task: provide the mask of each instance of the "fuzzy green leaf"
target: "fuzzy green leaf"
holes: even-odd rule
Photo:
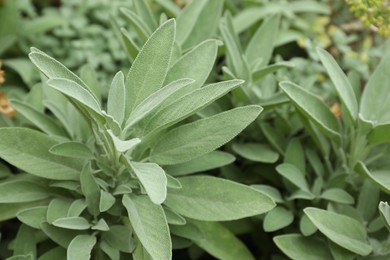
[[[342,247],[358,254],[364,256],[368,255],[372,250],[372,246],[368,243],[367,238],[367,234],[365,229],[361,223],[354,219],[350,217],[336,213],[316,208],[309,208],[304,209],[304,212],[318,229],[333,242]]]
[[[93,248],[96,243],[96,238],[95,236],[87,235],[78,235],[72,240],[67,249],[67,260],[75,260],[73,259],[82,260],[89,260],[91,257],[91,252]]]
[[[304,191],[309,191],[309,187],[304,174],[295,166],[291,164],[285,163],[281,164],[276,167],[277,172],[292,183],[299,188]]]
[[[81,161],[50,154],[49,149],[59,142],[42,133],[26,128],[14,128],[13,127],[0,129],[0,157],[6,161],[27,172],[34,175],[45,178],[57,180],[78,180],[81,168]]]
[[[108,95],[107,104],[107,113],[110,115],[121,125],[123,122],[125,114],[126,100],[124,76],[122,72],[120,70],[114,77],[111,84]]]
[[[383,202],[381,201],[378,206],[380,214],[385,223],[388,230],[390,231],[390,207],[387,202]]]
[[[17,218],[23,223],[31,227],[38,229],[40,229],[40,224],[46,221],[47,206],[41,206],[37,207],[34,207],[22,210],[17,213]]]
[[[107,242],[107,244],[114,248],[123,252],[130,253],[134,250],[135,246],[135,241],[132,236],[132,231],[129,227],[117,225],[113,225],[115,226],[110,226],[110,230],[102,234],[102,238]]]
[[[122,201],[122,202],[128,213],[129,219],[134,231],[144,247],[151,256],[155,259],[171,259],[172,255],[172,248],[168,225],[162,207],[151,202],[149,197],[140,195],[136,196],[132,196],[124,195]]]
[[[81,217],[62,217],[64,218],[59,218],[52,222],[54,223],[51,223],[55,226],[62,228],[76,230],[86,230],[90,228],[92,226],[91,225],[85,218]]]
[[[162,165],[177,164],[193,159],[216,149],[232,139],[254,120],[255,120],[262,110],[262,107],[251,105],[253,106],[240,107],[203,119],[181,126],[170,131],[162,137],[160,141],[153,147],[151,154],[151,160]]]
[[[94,159],[94,156],[92,152],[87,146],[82,143],[74,142],[67,142],[63,143],[57,144],[50,148],[49,152],[56,155],[68,157],[72,158],[85,159]]]
[[[348,193],[342,189],[336,188],[332,188],[324,191],[320,196],[323,199],[344,204],[354,204],[354,198]]]
[[[367,139],[368,143],[371,145],[377,145],[390,142],[390,134],[389,136],[390,128],[390,124],[386,124],[382,125],[379,125],[373,128],[371,132],[368,134]]]
[[[179,178],[183,188],[176,190],[169,190],[165,204],[181,215],[195,219],[207,221],[221,221],[232,220],[246,217],[264,213],[272,209],[275,205],[271,198],[252,188],[238,183],[218,178],[207,176],[192,176]]]
[[[81,172],[80,177],[81,189],[83,194],[84,194],[90,213],[96,216],[99,214],[100,194],[100,189],[92,173],[92,168],[91,170],[90,164],[86,164]]]
[[[283,207],[278,206],[274,208],[266,214],[266,215],[263,222],[263,227],[264,231],[268,232],[272,232],[283,228],[289,225],[293,222],[294,219],[294,215],[289,211]]]
[[[34,182],[23,180],[10,180],[12,181],[7,181],[0,183],[0,203],[15,203],[36,201],[41,200],[47,198],[51,196],[51,192],[45,187]]]
[[[245,143],[241,144],[235,143],[232,147],[233,151],[244,158],[248,160],[256,162],[269,163],[275,163],[279,157],[278,153],[274,151],[266,145],[254,143]]]

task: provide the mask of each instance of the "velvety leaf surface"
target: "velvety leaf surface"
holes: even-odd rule
[[[75,260],[73,259],[82,260],[89,260],[91,257],[91,252],[93,248],[96,243],[96,238],[95,236],[85,235],[78,235],[72,240],[67,249],[67,260]]]

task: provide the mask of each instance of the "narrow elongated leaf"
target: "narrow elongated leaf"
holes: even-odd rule
[[[359,190],[359,194],[357,204],[357,208],[365,220],[368,221],[372,220],[377,214],[377,206],[379,202],[380,198],[380,187],[374,182],[370,179],[366,177],[363,183],[363,184]]]
[[[93,93],[88,87],[77,75],[72,72],[59,62],[45,53],[35,48],[32,48],[29,57],[33,63],[37,66],[39,70],[45,74],[49,79],[55,78],[59,78],[66,79],[76,82],[78,84],[97,100]]]
[[[235,143],[232,147],[233,151],[244,158],[249,160],[252,161],[266,163],[272,163],[276,162],[279,157],[279,154],[267,146],[262,144],[252,143],[247,143],[241,144]]]
[[[276,42],[279,30],[279,26],[280,16],[274,16],[269,19],[263,22],[250,41],[245,51],[245,55],[248,62],[253,70],[268,64],[273,52],[273,49]],[[263,60],[259,66],[256,66],[256,59],[258,59],[260,58]]]
[[[90,213],[96,216],[99,214],[100,194],[100,189],[95,179],[92,174],[92,170],[90,166],[90,164],[86,164],[81,172],[80,177],[81,189],[83,194],[84,194]]]
[[[354,204],[354,198],[348,193],[342,189],[336,188],[332,188],[324,191],[320,196],[322,198],[327,200],[345,204]]]
[[[173,176],[180,176],[209,170],[227,165],[231,163],[235,160],[234,156],[228,153],[220,151],[213,151],[204,155],[183,163],[173,165],[169,165],[164,168],[167,173]]]
[[[67,229],[78,230],[86,230],[90,228],[91,226],[87,220],[85,218],[81,217],[63,217],[65,218],[60,218],[55,220],[52,224],[55,226]]]
[[[352,87],[347,77],[334,59],[331,54],[321,48],[317,48],[317,52],[333,83],[341,99],[347,108],[348,114],[353,123],[356,121],[358,112],[358,105],[356,97]]]
[[[360,102],[360,112],[365,120],[373,121],[375,125],[382,124],[390,124],[390,113],[387,111],[390,111],[390,95],[383,94],[388,92],[388,69],[390,66],[390,54],[383,57],[381,63],[377,67],[374,72],[370,77],[367,84],[364,89]]]
[[[59,198],[56,198],[52,199],[48,206],[46,218],[47,222],[51,224],[57,219],[66,216],[71,205],[72,205],[72,201]]]
[[[186,78],[190,78],[196,81],[189,86],[182,90],[172,95],[169,100],[175,100],[189,93],[194,90],[199,88],[203,85],[210,73],[212,69],[216,59],[218,46],[216,40],[206,40],[198,45],[188,52],[173,64],[169,70],[166,76],[164,84],[167,84],[179,79]]]
[[[123,28],[120,29],[120,30],[123,43],[127,53],[131,62],[132,64],[139,52],[139,48],[138,46],[133,40],[131,36],[127,30]]]
[[[128,128],[135,124],[151,113],[168,98],[177,91],[190,84],[195,81],[191,79],[182,79],[173,82],[152,94],[147,98],[133,110],[126,122],[125,128]]]
[[[385,223],[388,230],[390,231],[390,207],[387,202],[383,202],[381,201],[378,206],[381,216]]]
[[[48,150],[59,142],[39,132],[25,128],[2,128],[0,131],[0,157],[8,162],[29,173],[40,177],[57,180],[78,180],[81,168],[81,161],[51,154]]]
[[[56,155],[74,158],[83,159],[91,159],[95,158],[91,150],[85,145],[81,143],[75,142],[67,142],[63,143],[57,144],[50,148],[49,152]]]
[[[219,259],[233,260],[240,259],[255,259],[251,253],[241,241],[235,237],[233,233],[225,227],[219,223],[212,222],[192,221],[190,222],[200,229],[204,236],[202,239],[193,238],[194,242],[200,247],[213,256]]]
[[[318,98],[301,87],[293,83],[289,82],[281,82],[280,85],[283,90],[288,96],[294,104],[303,114],[314,122],[318,126],[322,129],[329,135],[333,137],[335,136],[339,136],[339,126],[337,120],[334,115],[330,112],[329,108]]]
[[[301,189],[305,191],[309,191],[309,187],[304,174],[295,166],[291,164],[285,163],[281,164],[276,167],[277,172],[296,186]]]
[[[96,238],[95,236],[87,235],[78,235],[72,240],[67,249],[67,260],[75,260],[73,259],[82,260],[89,260],[91,257],[91,252],[93,248],[96,243]]]
[[[140,181],[144,187],[148,195],[153,203],[158,204],[163,203],[166,198],[167,192],[167,178],[163,169],[158,165],[154,163],[141,163],[137,162],[127,161],[129,168],[133,171]]]
[[[221,97],[244,82],[240,80],[232,80],[230,81],[221,82],[209,85],[194,91],[181,98],[163,109],[157,112],[150,120],[146,128],[146,133],[168,127],[181,120],[195,113],[210,104],[217,99]]]
[[[368,243],[366,231],[362,224],[356,220],[350,217],[332,212],[316,208],[305,208],[304,212],[318,229],[333,242],[342,247],[358,254],[364,256],[368,255],[372,250],[372,246]]]
[[[147,40],[151,34],[152,31],[150,30],[148,26],[142,19],[142,18],[132,11],[126,8],[121,7],[123,8],[120,8],[121,13],[123,14],[125,19],[127,19],[129,23],[130,23],[137,33],[140,40],[143,42],[147,41]]]
[[[133,237],[132,236],[132,231],[129,227],[117,225],[112,225],[114,226],[110,226],[110,230],[102,234],[102,238],[113,248],[117,249],[123,252],[129,253],[133,252],[133,251],[135,247],[135,241]]]
[[[279,62],[265,67],[257,70],[253,72],[252,76],[252,80],[255,82],[256,82],[262,79],[269,74],[270,74],[280,69],[287,68],[291,68],[295,66],[291,63],[285,62]]]
[[[15,108],[18,113],[22,114],[25,118],[31,122],[41,130],[50,135],[55,135],[62,136],[66,137],[67,135],[66,131],[62,128],[50,117],[42,113],[31,106],[29,105],[16,100],[12,100],[12,107]]]
[[[252,105],[251,106],[241,107],[224,112],[208,118],[203,119],[181,126],[170,131],[162,137],[160,141],[153,147],[151,154],[151,160],[160,164],[165,165],[181,163],[193,159],[216,149],[232,139],[256,118],[262,110],[262,107]]]
[[[232,220],[246,217],[264,213],[272,209],[275,205],[271,198],[255,189],[241,184],[226,180],[209,176],[192,176],[179,178],[183,188],[176,190],[169,190],[165,204],[181,215],[199,220],[210,221],[221,221]],[[228,193],[224,192],[229,189]]]
[[[152,31],[156,29],[157,27],[157,22],[154,17],[148,5],[147,1],[143,0],[139,0],[141,1],[134,1],[134,5],[137,12],[143,21],[147,24],[148,28]]]
[[[6,204],[0,203],[0,221],[3,221],[15,218],[16,217],[18,212],[31,208],[39,206],[44,206],[48,204],[48,199],[43,199],[45,200],[34,201],[34,202],[14,203]]]
[[[122,200],[122,202],[126,209],[133,229],[143,246],[154,259],[171,259],[172,255],[172,248],[168,225],[162,207],[151,202],[148,196],[129,196],[125,195]]]
[[[109,115],[110,115],[121,125],[123,122],[125,114],[125,106],[126,108],[125,99],[126,98],[125,89],[124,76],[122,72],[120,70],[114,77],[111,84],[108,95],[107,104],[107,111]]]
[[[169,20],[159,27],[151,36],[142,48],[128,73],[126,77],[126,109],[125,118],[127,118],[131,111],[143,101],[147,97],[159,89],[162,85],[169,67],[170,58],[171,56],[173,43],[175,38],[175,20]]]
[[[285,235],[280,235],[273,238],[274,242],[282,251],[284,253],[293,260],[308,259],[325,260],[332,259],[332,256],[324,241],[317,238],[305,237],[299,234],[287,234]]]
[[[0,203],[13,203],[28,202],[41,200],[47,198],[51,195],[50,190],[48,190],[44,187],[36,183],[28,181],[22,180],[15,180],[13,181],[7,181],[0,184]]]
[[[379,125],[373,128],[371,132],[369,133],[367,138],[370,145],[377,145],[390,142],[390,134],[389,136],[390,128],[390,124],[386,124],[384,125]]]

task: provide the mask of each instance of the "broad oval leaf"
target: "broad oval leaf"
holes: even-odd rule
[[[160,26],[151,36],[140,51],[130,69],[126,77],[126,108],[125,119],[129,116],[132,109],[139,105],[143,100],[156,91],[162,86],[168,69],[171,56],[173,43],[175,38],[175,21],[171,19]]]
[[[232,147],[233,151],[244,158],[251,161],[266,163],[275,163],[279,157],[279,154],[266,145],[255,143],[235,143]]]
[[[307,117],[310,119],[330,136],[333,137],[339,137],[339,125],[337,120],[330,110],[320,99],[301,87],[293,83],[289,82],[281,82],[280,85],[282,89],[288,96],[296,107]]]
[[[345,190],[337,188],[332,188],[324,191],[320,196],[323,199],[344,204],[354,204],[354,198],[348,193]]]
[[[17,218],[23,223],[31,227],[38,229],[40,229],[40,224],[46,221],[47,206],[37,206],[39,207],[34,207],[25,209],[17,213]]]
[[[309,259],[322,260],[326,260],[333,259],[331,253],[327,247],[325,242],[317,238],[305,237],[299,234],[288,234],[284,235],[275,236],[273,239],[275,243],[283,253],[284,253],[289,257],[294,260]]]
[[[135,233],[148,253],[155,259],[172,259],[172,246],[167,221],[162,207],[151,202],[149,197],[140,195],[136,196],[132,196],[124,195],[122,201],[122,203],[127,210],[129,219]]]
[[[0,203],[13,203],[28,202],[41,200],[47,198],[51,196],[51,192],[45,187],[33,182],[22,180],[14,180],[12,181],[7,181],[0,183]]]
[[[358,113],[358,105],[356,97],[352,87],[349,80],[337,63],[330,53],[320,48],[317,48],[317,52],[319,56],[321,61],[328,73],[341,99],[347,108],[348,114],[353,123],[356,121]]]
[[[304,174],[294,165],[288,163],[284,163],[279,165],[276,167],[277,172],[296,186],[304,191],[309,191],[309,187]]]
[[[135,241],[133,237],[132,236],[132,231],[129,227],[117,225],[112,225],[114,226],[110,226],[110,230],[106,232],[102,233],[102,237],[110,246],[123,252],[130,253],[134,250],[135,246]]]
[[[262,110],[259,106],[250,105],[233,109],[222,113],[181,126],[170,131],[162,137],[160,141],[153,147],[151,154],[151,160],[162,165],[177,164],[193,159],[216,149],[232,139],[245,128],[254,120],[255,120]]]
[[[132,172],[134,172],[137,177],[140,181],[145,189],[152,202],[156,204],[162,204],[166,198],[167,192],[167,178],[163,169],[158,165],[154,163],[142,163],[130,161],[127,161],[127,164]]]
[[[184,216],[199,220],[210,221],[222,221],[233,220],[251,216],[261,214],[270,210],[276,205],[271,198],[256,189],[237,183],[227,180],[209,176],[190,176],[179,178],[182,185],[181,189],[169,190],[165,204],[171,208],[176,212]]]
[[[91,225],[85,218],[81,217],[63,217],[65,218],[60,218],[55,220],[52,224],[55,226],[62,228],[74,230],[86,230],[90,228],[92,226]]]
[[[383,125],[379,125],[373,128],[369,133],[367,137],[367,140],[370,145],[377,145],[390,142],[390,134],[389,136],[390,128],[390,124],[385,124]]]
[[[389,75],[388,70],[390,66],[390,53],[383,58],[381,62],[370,77],[364,89],[360,102],[360,112],[365,120],[373,121],[375,125],[382,124],[386,124],[390,123],[390,95],[386,95],[385,93],[388,93],[388,79]]]
[[[267,213],[264,219],[263,223],[263,227],[264,231],[268,232],[272,232],[283,228],[289,225],[293,222],[294,218],[294,216],[292,212],[280,206],[277,206]]]
[[[87,260],[91,259],[91,252],[93,248],[96,243],[96,238],[95,236],[87,235],[78,235],[72,240],[67,249],[67,260],[75,260],[73,259],[82,260]]]
[[[365,229],[361,223],[354,219],[350,217],[336,213],[325,210],[310,207],[303,210],[305,213],[317,228],[326,236],[332,241],[338,245],[344,248],[360,255],[365,256],[369,254],[372,250],[372,246],[368,243],[367,238],[367,234]]]
[[[50,153],[48,150],[59,142],[42,133],[26,128],[0,128],[0,157],[15,166],[31,174],[48,179],[61,180],[78,180],[82,166],[82,161],[55,155]]]
[[[67,142],[63,143],[57,144],[50,148],[49,151],[53,154],[72,158],[85,159],[94,159],[94,156],[92,152],[87,146],[82,143],[76,142]]]

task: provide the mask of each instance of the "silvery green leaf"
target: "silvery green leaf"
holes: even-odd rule
[[[137,177],[145,189],[152,202],[156,204],[161,204],[165,201],[167,194],[167,178],[163,169],[158,165],[154,163],[143,163],[135,162],[125,159],[128,166],[131,171],[134,172]]]
[[[99,210],[100,212],[104,212],[111,208],[114,204],[115,202],[115,198],[112,194],[102,190],[100,190],[100,195]]]
[[[132,231],[129,227],[125,226],[117,225],[112,225],[114,226],[110,226],[110,230],[102,234],[102,239],[109,245],[113,248],[114,248],[123,252],[129,253],[133,252],[133,251],[135,247],[135,241],[133,237],[132,236]]]
[[[173,176],[181,176],[194,173],[205,171],[224,166],[234,162],[235,158],[234,156],[228,153],[220,151],[213,151],[186,162],[178,164],[165,166],[164,169],[167,173]]]
[[[253,82],[255,82],[259,81],[269,74],[270,74],[278,70],[285,68],[291,68],[295,66],[291,63],[285,62],[279,62],[265,67],[257,70],[253,72],[252,77]]]
[[[135,59],[139,52],[139,48],[138,46],[133,40],[131,36],[128,31],[124,28],[120,28],[121,35],[124,46],[131,62],[133,63]]]
[[[100,249],[112,260],[120,260],[120,254],[119,250],[116,249],[110,246],[107,242],[104,241],[100,241],[99,244]]]
[[[53,241],[64,248],[67,248],[70,243],[74,237],[81,234],[85,234],[85,232],[81,230],[73,230],[56,227],[45,222],[40,225],[42,231]]]
[[[379,207],[380,214],[385,223],[388,230],[390,230],[390,207],[387,202],[380,201],[382,202],[379,203],[378,209]]]
[[[378,145],[390,142],[390,135],[388,134],[390,131],[390,124],[385,124],[381,125],[378,125],[372,129],[372,130],[368,135],[367,140],[370,146],[371,145]]]
[[[280,206],[277,206],[268,212],[265,217],[263,221],[263,227],[264,231],[269,232],[273,232],[277,230],[279,230],[291,224],[294,220],[294,216],[292,212]]]
[[[115,136],[111,130],[109,130],[107,131],[112,139],[112,140],[117,151],[122,153],[127,151],[132,150],[139,144],[141,143],[141,139],[137,138],[134,138],[129,140],[123,141],[125,140],[120,140],[116,135]]]
[[[260,106],[250,105],[251,106],[240,107],[203,119],[175,128],[162,136],[159,142],[154,145],[151,152],[151,160],[162,165],[167,165],[185,162],[210,152],[218,148],[232,139],[245,128],[254,120],[255,120],[262,110]]]
[[[348,193],[344,190],[339,188],[329,188],[331,189],[327,189],[319,196],[323,199],[340,203],[345,204],[354,204],[354,198]]]
[[[126,100],[124,77],[123,73],[120,70],[114,77],[111,84],[108,95],[107,104],[107,113],[113,117],[119,124],[120,125],[122,125],[124,118],[125,114]]]
[[[80,215],[87,207],[87,204],[85,200],[83,199],[78,199],[73,201],[69,208],[66,216],[71,217],[76,217]]]
[[[278,160],[279,156],[279,154],[266,145],[262,144],[254,143],[234,143],[232,146],[233,151],[237,154],[246,159],[250,161],[266,163],[274,163]]]
[[[162,207],[151,202],[148,196],[144,196],[140,195],[136,196],[132,196],[124,195],[122,201],[122,202],[128,213],[129,219],[135,233],[148,253],[155,259],[172,259],[172,248],[168,225]]]
[[[277,172],[296,186],[302,190],[307,191],[309,191],[309,187],[307,181],[306,181],[304,173],[300,171],[297,167],[291,164],[285,163],[281,164],[276,167]]]
[[[132,110],[142,102],[143,100],[156,91],[161,88],[168,70],[172,51],[172,48],[175,36],[175,21],[171,19],[159,27],[151,36],[142,48],[130,69],[126,77],[126,108],[125,119],[129,116]]]
[[[177,236],[184,238],[186,238],[190,240],[197,241],[204,239],[205,237],[202,231],[195,225],[189,222],[183,225],[171,225],[170,228],[170,233]]]
[[[202,88],[196,90],[188,94],[174,102],[169,105],[156,113],[149,121],[145,129],[146,133],[148,133],[166,128],[195,113],[210,104],[217,99],[223,96],[230,91],[238,86],[244,82],[240,80],[231,80],[208,85]]]
[[[47,209],[46,217],[46,221],[50,224],[51,224],[57,219],[58,219],[68,215],[67,214],[72,204],[72,201],[67,199],[57,198],[53,198],[50,202]]]
[[[59,218],[54,221],[53,221],[52,225],[63,228],[67,229],[78,230],[86,230],[90,228],[92,226],[91,225],[85,218],[81,217],[62,217],[64,218]]]
[[[72,158],[85,159],[93,159],[95,158],[92,152],[87,146],[82,143],[76,142],[66,142],[64,143],[56,144],[49,149],[49,152],[56,155],[68,157]]]
[[[78,235],[71,241],[67,249],[67,260],[75,260],[73,259],[82,260],[89,260],[91,257],[91,252],[93,248],[96,243],[96,238],[95,236],[87,235]]]
[[[81,67],[80,76],[80,77],[84,83],[85,82],[88,87],[95,96],[97,101],[101,104],[101,98],[102,94],[100,88],[96,71],[92,67],[90,64],[86,64]]]
[[[107,223],[104,219],[99,219],[97,223],[92,226],[91,227],[92,230],[107,231],[110,229]]]
[[[359,190],[359,194],[357,203],[356,208],[358,209],[365,220],[368,221],[372,220],[377,214],[377,205],[379,204],[380,196],[380,186],[379,186],[369,178],[365,178],[361,187]]]
[[[44,186],[37,183],[26,180],[19,179],[21,180],[12,180],[0,182],[0,203],[11,203],[30,202],[45,199],[51,196],[51,191],[44,187]]]
[[[186,224],[186,219],[168,207],[164,206],[166,207],[163,207],[164,213],[166,217],[167,221],[168,224],[175,225],[182,225]]]
[[[207,221],[221,221],[232,220],[246,217],[264,213],[272,209],[275,205],[271,198],[256,190],[250,187],[237,183],[219,178],[208,176],[192,176],[179,178],[182,185],[181,189],[175,189],[169,190],[165,204],[181,215],[195,219]],[[229,189],[228,193],[224,192]]]
[[[39,229],[40,229],[40,224],[46,221],[47,206],[40,206],[36,207],[33,207],[22,210],[18,212],[16,216],[17,216],[18,220],[27,225],[34,228]]]
[[[83,168],[80,174],[80,178],[81,190],[85,197],[86,201],[88,205],[88,208],[89,212],[95,216],[99,215],[100,193],[100,189],[92,173],[92,170],[90,164],[86,164]]]
[[[135,1],[133,2],[135,9],[137,13],[140,17],[145,23],[151,31],[155,30],[157,27],[157,21],[156,21],[152,12],[149,7],[148,2],[149,1],[141,0],[139,1]]]
[[[305,213],[313,223],[325,236],[338,245],[357,254],[364,256],[368,255],[372,250],[372,246],[368,243],[366,230],[361,223],[354,219],[348,216],[316,208],[309,207],[303,210]]]
[[[40,177],[57,180],[79,180],[79,173],[82,167],[81,161],[75,159],[54,155],[49,152],[50,148],[58,143],[57,141],[42,133],[26,128],[14,128],[10,127],[0,129],[0,157],[9,163],[29,173]]]
[[[152,33],[152,32],[142,19],[142,18],[132,11],[126,8],[123,7],[119,9],[124,16],[124,18],[128,20],[128,21],[133,27],[137,33],[139,37],[139,39],[143,42],[147,41],[147,40]]]

